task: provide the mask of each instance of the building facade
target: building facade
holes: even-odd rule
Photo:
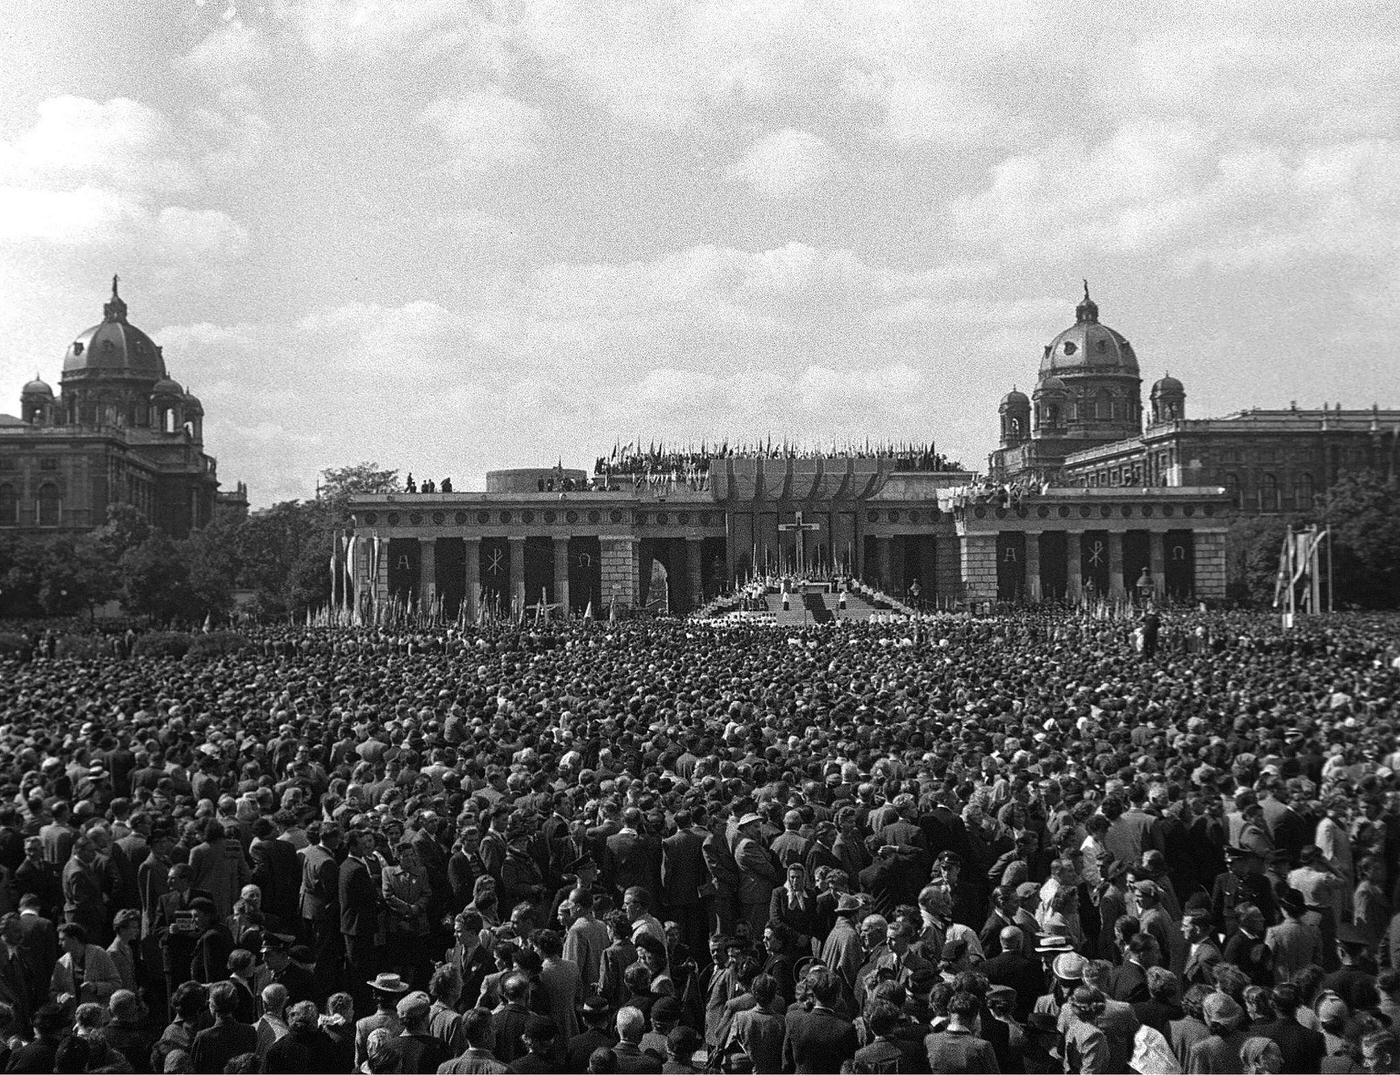
[[[1147,412],[1141,407],[1141,376],[1133,346],[1118,332],[1102,324],[1087,285],[1073,324],[1046,345],[1032,396],[1013,389],[999,406],[999,447],[989,456],[989,471],[995,481],[1103,489],[1224,487],[1235,510],[1247,514],[1302,512],[1312,509],[1338,479],[1349,472],[1372,470],[1393,475],[1400,464],[1400,409],[1343,409],[1340,404],[1314,409],[1252,409],[1216,418],[1188,419],[1186,386],[1168,373],[1151,386]]]
[[[198,398],[169,376],[160,348],[127,318],[127,309],[114,277],[111,298],[104,304],[102,321],[80,333],[66,349],[58,394],[38,376],[22,388],[19,416],[0,415],[0,530],[40,534],[82,533],[105,523],[109,505],[125,503],[134,506],[151,524],[178,538],[206,525],[218,510],[247,513],[247,489],[242,485],[220,497],[216,460],[203,450],[204,409]]]

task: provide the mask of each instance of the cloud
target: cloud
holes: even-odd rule
[[[198,184],[185,144],[165,114],[128,98],[115,98],[105,102],[64,95],[41,102],[35,123],[10,141],[0,143],[0,179],[25,186],[100,184],[131,192],[187,192]]]
[[[760,195],[778,200],[800,197],[809,194],[827,178],[834,166],[834,155],[829,145],[820,137],[791,127],[786,127],[769,134],[755,142],[740,160],[722,170],[724,178],[745,183]]]
[[[485,171],[518,164],[532,159],[541,152],[547,129],[543,114],[536,108],[498,91],[484,91],[432,102],[420,115],[420,122],[433,130],[453,151],[459,164],[471,171]]]

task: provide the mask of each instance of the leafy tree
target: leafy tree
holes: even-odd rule
[[[180,553],[188,567],[189,585],[195,602],[205,615],[212,614],[217,617],[225,615],[233,605],[232,592],[242,567],[237,555],[239,523],[224,519],[217,519],[204,529],[193,533],[180,545]]]
[[[1273,600],[1277,575],[1279,556],[1284,534],[1292,522],[1289,518],[1277,516],[1240,516],[1233,520],[1227,532],[1226,547],[1227,594],[1231,599],[1245,603],[1268,604]]]
[[[239,564],[239,582],[255,592],[260,608],[273,615],[281,615],[290,610],[287,598],[287,585],[293,566],[301,555],[303,547],[316,530],[317,508],[296,500],[281,502],[251,515],[238,528],[235,539],[235,555]]]
[[[396,470],[382,469],[377,462],[364,461],[350,466],[324,469],[320,473],[319,498],[333,502],[342,502],[354,496],[402,491],[403,486]]]
[[[129,612],[163,623],[181,619],[191,622],[201,617],[202,613],[190,584],[188,567],[180,553],[180,549],[168,535],[158,531],[128,552],[121,559],[123,604]]]
[[[1319,497],[1312,521],[1331,528],[1330,536],[1335,603],[1339,607],[1349,604],[1370,608],[1400,608],[1400,479],[1373,470],[1343,475],[1331,488],[1329,497]]]
[[[72,615],[82,612],[93,614],[97,605],[109,600],[118,593],[117,569],[98,541],[89,536],[78,540],[62,539],[44,543],[41,554],[41,578],[37,596],[41,607],[46,614],[54,616]]]
[[[117,564],[127,552],[146,541],[152,535],[152,528],[143,513],[129,503],[120,502],[109,504],[104,525],[94,532],[93,537],[99,547],[112,564]]]

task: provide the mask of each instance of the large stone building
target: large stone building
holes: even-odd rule
[[[1088,488],[1225,487],[1236,510],[1249,514],[1308,511],[1341,475],[1366,468],[1393,474],[1400,463],[1400,410],[1334,408],[1249,410],[1217,418],[1187,419],[1185,385],[1168,373],[1152,385],[1146,415],[1140,403],[1141,378],[1136,354],[1124,336],[1099,322],[1099,311],[1086,286],[1074,323],[1046,345],[1032,397],[1013,389],[1000,403],[1000,447],[989,456],[989,473],[1001,482],[1033,481]]]
[[[160,347],[130,322],[114,276],[111,297],[103,306],[103,320],[80,333],[66,349],[58,394],[37,376],[22,388],[19,417],[0,413],[0,531],[44,534],[79,533],[104,524],[110,504],[134,505],[151,524],[177,537],[208,524],[216,510],[247,512],[247,489],[241,483],[232,491],[220,495],[215,459],[203,450],[203,408],[198,398],[169,376]]]
[[[473,617],[484,604],[508,611],[543,603],[577,609],[654,603],[653,586],[665,581],[669,608],[686,611],[755,574],[801,571],[848,572],[897,597],[916,590],[927,604],[1130,596],[1143,587],[1176,599],[1220,598],[1225,592],[1225,533],[1232,504],[1227,490],[1196,468],[1179,469],[1173,482],[1064,484],[1064,475],[1095,452],[1142,441],[1142,415],[1138,360],[1126,338],[1102,324],[1086,288],[1074,322],[1045,349],[1033,398],[1013,391],[1001,404],[1002,447],[991,458],[998,486],[987,487],[972,475],[896,454],[721,453],[691,462],[684,479],[617,476],[601,465],[593,475],[563,469],[493,472],[481,492],[416,492],[359,498],[352,503],[357,538],[351,571],[363,600],[406,602]],[[1184,394],[1166,378],[1153,391],[1154,415],[1177,423],[1184,416]]]

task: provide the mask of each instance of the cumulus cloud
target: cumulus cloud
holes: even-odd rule
[[[483,91],[432,102],[420,115],[420,122],[435,131],[453,150],[457,161],[468,170],[485,171],[526,161],[540,154],[547,127],[541,110],[498,91]]]
[[[779,200],[799,197],[810,193],[826,179],[833,167],[834,155],[829,145],[821,138],[808,132],[786,126],[757,140],[742,158],[722,171],[725,178],[745,183],[760,195]]]

